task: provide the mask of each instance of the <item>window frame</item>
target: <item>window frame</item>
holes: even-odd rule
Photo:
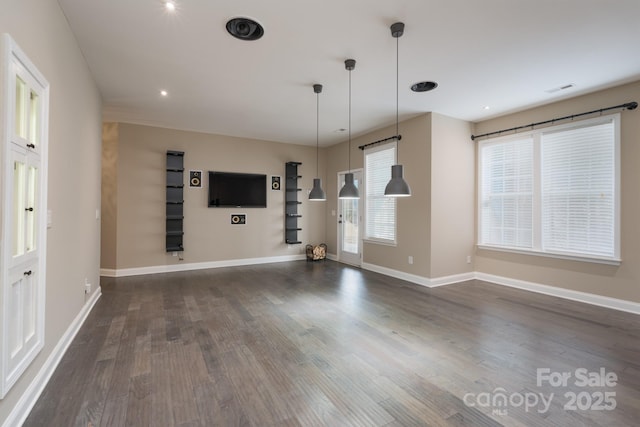
[[[477,199],[477,212],[476,216],[477,226],[476,245],[478,249],[538,256],[612,265],[618,265],[622,262],[621,253],[621,205],[621,161],[620,114],[616,113],[554,126],[550,126],[525,132],[483,140],[478,142],[476,183]],[[613,231],[613,256],[602,256],[573,252],[558,252],[543,249],[542,234],[543,234],[542,223],[542,141],[542,134],[593,126],[605,123],[613,123],[614,130],[613,153],[614,162]],[[484,243],[482,239],[482,206],[483,202],[482,183],[483,164],[482,159],[482,150],[485,146],[509,142],[528,137],[533,138],[533,203],[532,207],[533,229],[533,235],[532,248],[511,247]]]
[[[364,175],[363,173],[364,189],[364,209],[363,211],[364,219],[363,242],[389,246],[397,246],[397,202],[396,198],[386,196],[382,193],[379,197],[389,200],[393,203],[393,213],[394,217],[393,226],[393,239],[386,239],[368,235],[368,226],[370,218],[368,214],[369,198],[368,193],[369,189],[368,180],[367,155],[384,150],[392,149],[394,159],[393,164],[397,164],[397,140],[383,144],[379,144],[365,149],[363,153]],[[391,170],[389,167],[389,180],[391,177]]]

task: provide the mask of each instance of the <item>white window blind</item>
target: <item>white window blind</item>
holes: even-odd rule
[[[543,250],[558,252],[576,252],[598,256],[613,257],[615,253],[614,242],[615,228],[615,160],[614,127],[612,122],[599,125],[542,134],[542,216]]]
[[[485,244],[518,248],[532,248],[533,242],[533,142],[532,138],[527,138],[508,142],[488,145],[482,149],[481,202],[481,228],[482,232],[481,241]]]
[[[391,177],[391,167],[396,161],[396,142],[370,148],[365,151],[365,187],[366,191],[365,206],[365,239],[387,243],[395,243],[396,237],[396,199],[384,196],[384,190]]]
[[[543,253],[561,256],[619,261],[619,139],[618,134],[619,114],[570,124],[537,130],[515,137],[483,141],[479,146],[479,219],[478,244],[484,246]]]

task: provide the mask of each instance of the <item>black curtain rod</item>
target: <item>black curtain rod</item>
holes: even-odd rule
[[[614,106],[591,111],[567,116],[544,121],[533,123],[526,125],[501,130],[487,133],[479,135],[471,135],[471,140],[475,140],[479,138],[485,137],[518,130],[528,128],[532,128],[536,126],[552,123],[559,121],[571,119],[582,116],[591,114],[600,113],[614,109],[625,108],[629,110],[635,110],[638,106],[638,102],[630,102],[628,103],[622,104]]]
[[[402,139],[402,135],[398,134],[399,135],[394,135],[390,137],[378,140],[358,147],[359,149],[363,150],[368,147],[374,145],[382,143],[391,140],[396,140],[400,141]]]

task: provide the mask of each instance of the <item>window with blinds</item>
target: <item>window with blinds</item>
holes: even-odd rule
[[[391,177],[391,167],[396,161],[396,142],[391,143],[366,149],[364,153],[365,161],[365,187],[366,191],[365,204],[365,239],[371,241],[390,244],[396,244],[396,199],[384,196],[384,190]]]
[[[488,144],[482,148],[481,169],[481,200],[480,221],[482,233],[480,241],[484,244],[520,248],[533,248],[533,141],[531,137],[502,143]]]
[[[619,114],[544,129],[517,136],[480,142],[478,159],[479,183],[479,229],[478,242],[480,246],[529,251],[545,254],[609,261],[619,261]]]

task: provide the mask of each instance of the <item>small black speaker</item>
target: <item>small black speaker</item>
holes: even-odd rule
[[[281,187],[280,182],[280,176],[273,176],[271,177],[272,181],[271,188],[273,190],[280,190]]]
[[[261,38],[264,34],[264,29],[261,24],[249,18],[242,17],[238,17],[229,20],[226,25],[227,32],[233,36],[241,40],[253,41]]]
[[[246,224],[246,215],[244,214],[232,214],[231,217],[231,224],[234,225],[241,225]]]
[[[193,170],[189,172],[190,178],[189,183],[190,187],[202,187],[202,172],[200,171],[195,171]]]

